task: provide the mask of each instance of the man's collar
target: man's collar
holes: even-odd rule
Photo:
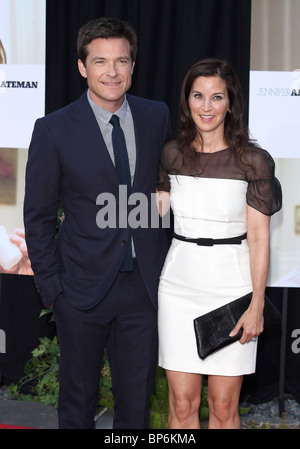
[[[106,124],[108,124],[113,114],[109,111],[103,108],[102,108],[92,101],[89,94],[89,90],[87,90],[87,97],[93,111],[97,118],[101,120]],[[124,122],[126,116],[128,104],[126,96],[125,97],[124,101],[122,105],[114,114],[118,116],[122,122]]]

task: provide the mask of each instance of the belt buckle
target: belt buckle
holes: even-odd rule
[[[214,239],[212,238],[198,238],[197,241],[197,245],[200,246],[213,246],[214,244]]]

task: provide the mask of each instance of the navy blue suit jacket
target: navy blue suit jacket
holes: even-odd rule
[[[48,308],[62,293],[74,307],[84,310],[91,308],[102,299],[113,282],[119,270],[126,248],[124,241],[128,242],[128,228],[111,228],[99,229],[96,222],[97,214],[101,206],[96,204],[97,196],[103,192],[108,192],[118,198],[119,186],[117,174],[85,92],[78,100],[62,109],[37,120],[34,129],[30,146],[26,174],[26,185],[24,205],[24,219],[26,240],[37,287],[41,294],[44,305]],[[135,175],[131,193],[142,192],[150,201],[150,197],[155,191],[161,149],[165,141],[171,138],[171,132],[168,107],[163,103],[142,99],[131,95],[127,95],[134,122],[137,155]],[[167,250],[167,238],[165,229],[151,227],[151,214],[149,214],[149,227],[132,229],[132,236],[134,243],[137,261],[145,284],[153,304],[157,306],[157,290],[159,277]],[[57,222],[57,206],[61,199],[65,219],[59,230],[58,238],[55,237]]]

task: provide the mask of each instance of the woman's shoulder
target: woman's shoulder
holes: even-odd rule
[[[243,153],[243,159],[249,167],[251,167],[256,179],[262,178],[264,179],[269,178],[274,176],[275,163],[270,153],[266,150],[258,146],[249,144],[248,146],[244,148]]]
[[[273,161],[272,157],[268,151],[255,144],[253,144],[249,143],[243,150],[243,154],[250,159],[254,160],[252,161],[259,160],[257,161],[269,160]]]
[[[178,152],[179,150],[178,141],[175,139],[174,139],[167,141],[164,145],[163,150],[166,154],[171,153]]]
[[[172,139],[172,140],[167,141],[164,145],[162,152],[161,161],[163,166],[168,169],[173,168],[174,168],[175,163],[177,165],[178,160],[181,159],[180,154],[181,156],[181,152],[180,152],[178,143],[176,139]]]

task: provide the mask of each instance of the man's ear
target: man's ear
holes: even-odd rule
[[[83,62],[79,59],[78,62],[78,68],[80,73],[83,78],[87,78],[86,68]]]
[[[135,61],[133,61],[132,63],[131,72],[131,76],[133,73],[135,65]]]

